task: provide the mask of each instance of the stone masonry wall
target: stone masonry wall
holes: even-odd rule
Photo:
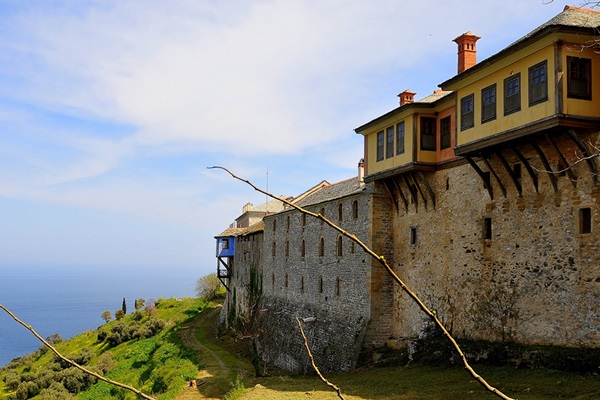
[[[538,155],[530,145],[524,144],[518,148],[534,167],[539,178],[539,192],[535,191],[533,181],[522,165],[520,179],[523,189],[521,198],[497,156],[491,156],[491,164],[506,187],[506,198],[492,174],[494,200],[490,198],[480,178],[469,164],[425,174],[436,195],[437,207],[410,204],[406,213],[402,204],[393,221],[394,267],[407,284],[433,308],[457,337],[496,340],[506,339],[526,344],[545,344],[580,347],[600,347],[600,309],[598,301],[600,294],[600,212],[599,207],[600,191],[585,161],[572,166],[578,181],[574,184],[567,174],[560,174],[556,194]],[[423,313],[396,287],[392,333],[396,340],[419,336],[425,322]],[[564,134],[553,139],[572,165],[576,160],[576,146]],[[537,140],[555,170],[563,168],[554,147],[544,140]],[[592,233],[581,233],[580,213],[583,208],[591,208]],[[490,311],[488,305],[503,308],[508,316],[503,322]],[[521,163],[513,152],[503,149],[503,154],[511,166]],[[582,141],[598,145],[599,133],[583,136]],[[418,240],[414,246],[410,244],[410,227],[416,228]],[[491,239],[485,239],[485,218],[491,221]],[[478,164],[485,172],[488,168],[481,160]]]
[[[311,346],[323,370],[339,372],[353,368],[359,355],[371,309],[369,290],[371,259],[356,245],[352,244],[348,238],[342,237],[342,254],[338,255],[337,243],[340,233],[314,217],[305,216],[294,209],[265,217],[265,250],[263,280],[263,309],[268,320],[269,334],[264,336],[270,341],[265,344],[266,357],[277,366],[299,372],[304,372],[307,366],[301,337],[295,319],[296,315],[301,318],[316,317],[315,322],[305,324],[313,338]],[[369,236],[369,215],[371,208],[371,193],[364,192],[307,207],[318,214],[323,207],[326,217],[366,241]],[[358,218],[352,218],[352,204],[355,200],[358,204]],[[322,237],[324,244],[323,254],[319,256],[319,244]],[[342,220],[338,220],[338,206],[342,204]],[[305,251],[302,257],[302,239]]]

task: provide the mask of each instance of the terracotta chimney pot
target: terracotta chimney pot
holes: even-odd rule
[[[410,89],[406,89],[406,90],[399,94],[398,95],[399,99],[400,97],[400,103],[399,101],[400,106],[402,106],[409,103],[413,103],[414,101],[414,97],[416,93],[411,92]]]
[[[458,44],[458,72],[459,74],[467,69],[472,67],[477,63],[476,58],[476,42],[481,38],[474,35],[469,31],[452,40]]]

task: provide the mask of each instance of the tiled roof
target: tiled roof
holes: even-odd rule
[[[438,100],[452,93],[452,91],[437,91],[432,94],[424,98],[414,102],[415,103],[427,103],[427,104],[436,102]]]
[[[259,232],[264,230],[264,223],[265,222],[261,221],[248,227],[242,228],[229,228],[224,231],[220,234],[214,237],[216,238],[223,237],[233,237],[244,236],[252,233]]]
[[[336,199],[363,191],[364,187],[359,184],[358,177],[352,177],[352,178],[324,187],[298,202],[297,205],[304,207]]]

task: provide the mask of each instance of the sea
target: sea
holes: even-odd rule
[[[0,266],[0,303],[37,332],[44,338],[56,333],[66,340],[85,331],[95,329],[104,323],[101,314],[108,309],[114,317],[114,312],[122,307],[124,297],[128,313],[135,309],[134,304],[135,299],[150,299],[195,297],[195,284],[198,278],[209,273],[193,267],[140,268],[96,267],[77,268],[73,267],[12,267]],[[36,351],[42,344],[31,332],[17,322],[3,310],[0,309],[0,367],[5,365],[13,359]]]

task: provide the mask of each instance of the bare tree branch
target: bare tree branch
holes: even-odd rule
[[[10,315],[13,319],[31,332],[38,339],[62,360],[81,370],[82,371],[87,374],[95,377],[100,380],[110,384],[130,391],[145,399],[152,400],[156,400],[156,399],[131,386],[109,379],[80,365],[64,356],[49,343],[38,334],[31,326],[26,324],[16,316],[8,309],[0,303],[0,308]]]
[[[469,363],[457,342],[438,318],[436,314],[424,304],[422,300],[413,292],[395,272],[386,260],[384,256],[379,255],[370,248],[353,234],[348,232],[331,221],[322,215],[314,213],[299,206],[284,198],[276,196],[256,186],[248,180],[241,178],[234,174],[226,168],[219,166],[214,166],[207,169],[222,169],[234,178],[247,184],[257,191],[267,196],[282,202],[305,214],[310,215],[323,221],[334,229],[355,242],[367,253],[377,260],[400,286],[404,292],[408,294],[421,309],[424,312],[432,319],[443,334],[450,342],[460,357],[464,367],[470,375],[489,391],[501,398],[505,400],[515,400],[507,396],[497,389],[489,384],[485,379],[476,373]]]
[[[305,347],[311,362],[313,368],[321,380],[328,386],[335,390],[338,396],[341,400],[345,400],[341,392],[342,390],[335,385],[331,383],[322,375],[315,362],[311,351],[308,342],[308,340],[304,332],[302,324],[300,319],[297,316],[296,318],[300,331],[301,335],[302,335]]]

